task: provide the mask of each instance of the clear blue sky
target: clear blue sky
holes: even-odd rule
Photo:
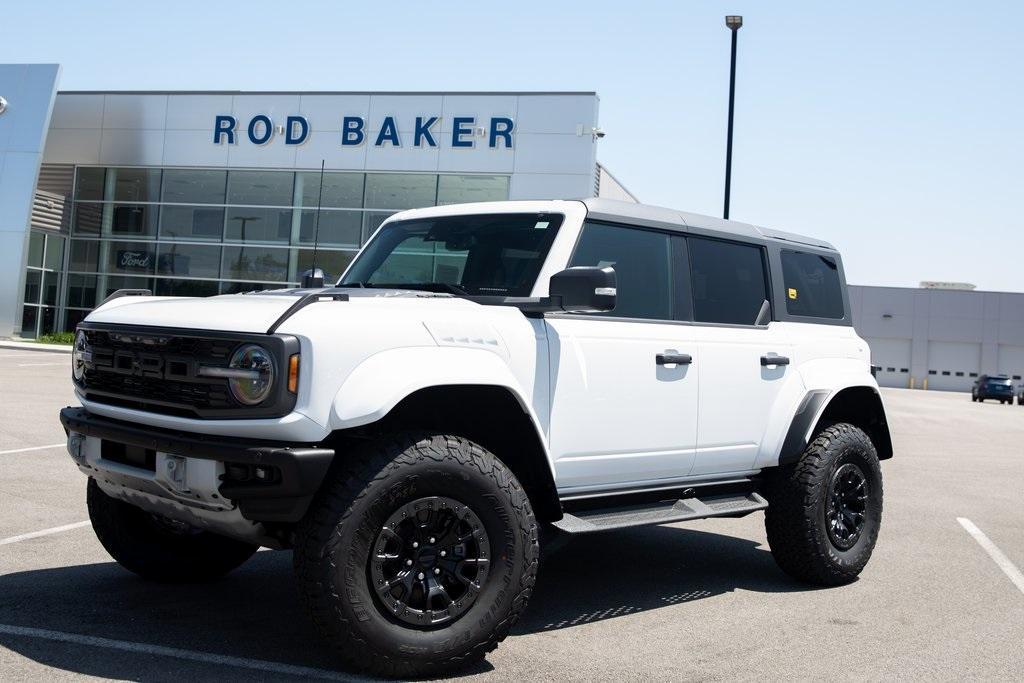
[[[922,279],[971,281],[983,289],[1024,291],[1021,262],[1024,203],[1024,2],[770,2],[732,1],[435,3],[261,2],[30,2],[10,0],[1,12],[0,62],[61,62],[64,89],[416,90],[596,90],[601,96],[600,122],[607,134],[597,156],[642,201],[720,216],[723,180],[729,37],[722,15],[743,13],[746,23],[740,34],[732,218],[827,238],[842,249],[850,283],[914,286]]]

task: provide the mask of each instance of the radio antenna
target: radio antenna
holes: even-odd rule
[[[304,288],[314,288],[323,287],[324,283],[324,275],[322,270],[317,268],[318,243],[319,239],[319,227],[322,199],[324,178],[325,160],[322,158],[320,173],[320,183],[315,217],[314,236],[314,243],[311,268],[307,271],[303,273],[301,286]]]
[[[323,190],[325,165],[325,160],[322,159],[320,172],[318,198],[315,218],[314,241],[314,245],[312,261],[312,269],[315,271],[317,264],[318,241],[320,216]]]

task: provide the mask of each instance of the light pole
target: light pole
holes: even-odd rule
[[[734,15],[725,16],[725,22],[731,33],[731,59],[728,114],[726,162],[723,218],[728,219],[730,206],[732,150],[734,109],[737,44],[738,31],[744,22],[742,16]]]

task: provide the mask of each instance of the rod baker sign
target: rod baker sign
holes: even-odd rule
[[[328,134],[339,136],[339,144],[343,147],[353,147],[361,145],[429,148],[444,145],[454,148],[472,148],[478,145],[493,149],[513,147],[514,122],[512,118],[499,116],[480,121],[474,116],[452,116],[450,132],[441,133],[442,116],[417,116],[409,121],[400,121],[395,116],[385,116],[371,128],[364,116],[342,116],[339,130]],[[288,115],[282,123],[274,121],[268,114],[257,114],[247,122],[241,122],[233,115],[216,115],[213,128],[213,143],[232,145],[246,137],[251,144],[262,146],[271,143],[275,137],[283,138],[284,145],[300,145],[306,142],[313,133],[307,119],[300,115]]]

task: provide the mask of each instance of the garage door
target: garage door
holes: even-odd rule
[[[872,365],[880,367],[877,371],[876,378],[880,386],[897,387],[905,388],[909,386],[911,352],[911,339],[875,338],[865,338],[870,348]]]
[[[981,346],[977,343],[943,342],[930,341],[928,348],[928,388],[938,390],[969,391],[980,370]]]
[[[1020,380],[1024,375],[1024,346],[1008,345],[999,345],[998,350],[998,373],[1007,375],[1011,377],[1015,380]]]

